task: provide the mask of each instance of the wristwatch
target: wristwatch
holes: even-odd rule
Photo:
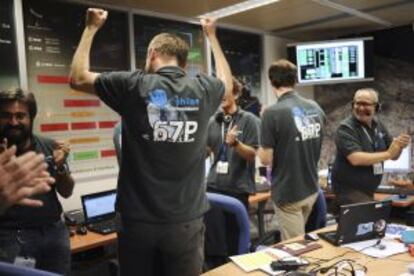
[[[235,141],[231,144],[231,147],[237,147],[240,142],[236,137]]]
[[[70,171],[68,165],[65,163],[63,164],[58,168],[56,170],[56,174],[59,175],[66,175],[70,174]]]

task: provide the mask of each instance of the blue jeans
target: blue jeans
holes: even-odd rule
[[[45,226],[27,229],[5,229],[0,227],[0,261],[13,263],[17,256],[30,257],[36,259],[36,268],[64,275],[70,275],[71,256],[69,236],[67,228],[62,221],[59,221]]]

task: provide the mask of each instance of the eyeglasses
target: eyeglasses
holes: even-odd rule
[[[366,107],[375,106],[378,104],[375,102],[372,103],[368,102],[353,102],[353,105],[357,107]]]
[[[12,113],[8,112],[0,112],[0,119],[3,120],[12,120],[14,117],[17,121],[21,121],[25,119],[28,115],[27,113],[21,112]]]

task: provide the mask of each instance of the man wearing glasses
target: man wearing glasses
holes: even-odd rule
[[[383,162],[390,159],[395,160],[399,157],[402,151],[410,142],[410,136],[406,134],[400,134],[397,138],[393,138],[389,133],[385,126],[374,117],[380,109],[378,94],[373,88],[364,88],[356,91],[352,103],[352,115],[342,121],[339,126],[336,133],[336,143],[337,151],[332,173],[332,181],[336,198],[337,208],[341,205],[375,200],[374,199],[374,193],[381,181],[383,172]]]

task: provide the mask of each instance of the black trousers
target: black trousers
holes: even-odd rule
[[[146,275],[144,276],[160,275],[193,276],[200,275],[204,259],[204,228],[203,218],[199,218],[194,220],[186,222],[173,224],[154,224],[123,220],[120,221],[118,236],[118,251],[121,276],[127,276]]]

